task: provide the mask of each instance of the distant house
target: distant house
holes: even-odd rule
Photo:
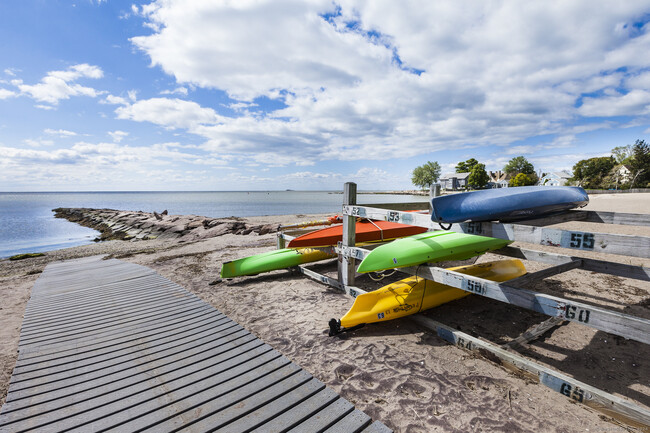
[[[467,184],[467,179],[471,173],[452,173],[443,175],[439,180],[442,189],[449,190],[457,190],[466,188]]]
[[[558,172],[553,172],[545,174],[541,179],[540,177],[538,184],[544,186],[562,186],[566,185],[568,181],[572,176],[571,174],[565,171],[560,171]]]
[[[623,164],[615,168],[615,175],[617,179],[617,183],[627,183],[631,181],[632,179],[632,168],[628,165]]]
[[[489,171],[488,174],[490,179],[488,183],[488,188],[500,188],[507,187],[510,179],[510,175],[506,173],[501,172],[501,170],[495,171],[497,172]]]

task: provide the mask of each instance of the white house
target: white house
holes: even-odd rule
[[[469,172],[465,173],[454,173],[444,174],[439,180],[442,189],[449,190],[455,190],[462,189],[466,188],[467,184],[467,179],[470,174]]]
[[[487,185],[491,188],[500,188],[507,187],[510,179],[510,175],[506,173],[501,172],[501,170],[495,171],[497,172],[489,171],[488,174],[490,179]]]
[[[548,173],[541,178],[539,180],[538,184],[544,186],[562,186],[566,185],[568,181],[572,176],[571,174],[565,171],[561,171],[559,172],[554,172]]]
[[[630,166],[628,165],[624,165],[624,164],[615,168],[615,174],[617,179],[617,183],[626,183],[631,181],[632,179],[632,170]]]

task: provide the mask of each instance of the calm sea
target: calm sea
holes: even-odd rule
[[[52,209],[59,207],[105,208],[148,212],[168,210],[169,214],[191,214],[212,217],[308,214],[325,213],[340,213],[343,195],[325,191],[271,191],[267,192],[126,192],[42,193],[0,193],[0,259],[19,253],[47,251],[91,243],[98,232],[61,219],[54,219]],[[426,196],[367,194],[359,193],[357,202],[367,204],[393,202],[406,202],[427,201]]]

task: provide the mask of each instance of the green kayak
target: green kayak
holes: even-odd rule
[[[326,253],[316,249],[306,248],[302,249],[282,249],[247,257],[224,263],[221,270],[221,278],[231,278],[239,276],[252,275],[290,267],[334,257],[334,255]]]
[[[465,260],[492,250],[500,249],[513,241],[467,234],[444,231],[435,232],[428,232],[400,239],[378,247],[370,252],[361,263],[357,271],[361,273],[372,272],[401,267],[413,266],[424,263],[451,260]]]

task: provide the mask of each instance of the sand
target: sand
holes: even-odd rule
[[[220,281],[218,275],[222,262],[274,249],[275,235],[227,235],[179,244],[178,240],[112,241],[51,252],[43,257],[14,262],[0,261],[0,288],[3,300],[0,318],[1,363],[0,394],[4,400],[15,358],[22,317],[32,286],[48,262],[100,254],[148,266],[197,295],[260,337],[374,418],[399,432],[471,431],[608,432],[629,431],[606,416],[509,371],[491,361],[451,345],[408,319],[378,324],[338,337],[327,337],[327,320],[343,316],[354,300],[305,276],[284,271]],[[572,322],[552,330],[520,352],[540,363],[565,372],[582,381],[646,407],[650,405],[650,351],[647,345],[619,338]],[[576,299],[650,319],[650,283],[576,270],[535,283],[531,289],[570,299]],[[428,311],[427,317],[499,344],[505,343],[548,317],[474,295]],[[587,209],[650,214],[650,194],[593,195]],[[317,219],[323,215],[246,218],[251,224],[296,222]],[[588,224],[602,231],[650,236],[650,228]],[[598,259],[650,266],[650,260],[592,253]],[[316,271],[336,276],[336,260],[313,266]],[[392,280],[377,283],[360,276],[355,285],[366,289],[378,287]],[[528,271],[542,269],[545,265],[525,261]],[[585,223],[564,223],[561,227],[586,229]],[[495,260],[501,256],[484,255],[477,262]],[[541,246],[520,245],[538,250]],[[547,246],[548,251],[564,252]]]

